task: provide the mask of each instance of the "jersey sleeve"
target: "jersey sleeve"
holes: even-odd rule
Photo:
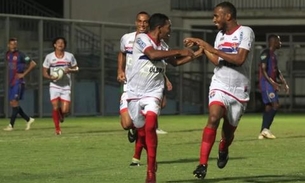
[[[124,53],[126,52],[125,48],[126,42],[126,35],[122,36],[122,37],[120,41],[120,50],[123,54]]]
[[[144,53],[147,48],[153,47],[153,45],[150,39],[149,38],[146,34],[139,34],[141,35],[137,36],[134,44],[135,44],[134,46],[142,52]]]
[[[265,63],[266,65],[269,58],[269,51],[270,50],[266,49],[260,54],[260,63]]]
[[[20,61],[24,63],[29,63],[31,60],[31,58],[22,52],[19,52],[20,56]]]
[[[75,67],[77,64],[77,62],[73,54],[71,54],[71,67]]]
[[[50,59],[48,54],[45,58],[45,59],[43,63],[43,67],[46,68],[50,68]]]
[[[245,27],[240,33],[240,39],[241,37],[240,41],[239,48],[244,48],[242,49],[250,50],[252,45],[255,38],[255,36],[253,30],[249,27]]]

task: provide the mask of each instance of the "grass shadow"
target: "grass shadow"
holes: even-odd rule
[[[162,161],[158,161],[158,164],[169,164],[184,163],[190,163],[197,162],[200,160],[197,158],[191,158],[187,159],[180,159],[176,160]],[[244,157],[230,157],[230,161],[232,160],[236,160],[247,159]],[[217,158],[209,158],[210,161],[217,160]]]

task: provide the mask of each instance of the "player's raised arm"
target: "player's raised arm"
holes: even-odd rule
[[[200,48],[194,53],[194,56],[186,56],[179,58],[177,58],[173,57],[166,60],[167,63],[169,63],[174,66],[179,66],[187,63],[190,62],[195,59],[203,55],[203,50],[204,49]]]

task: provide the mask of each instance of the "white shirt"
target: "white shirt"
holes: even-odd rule
[[[54,71],[54,68],[60,68],[64,69],[69,67],[73,67],[77,65],[77,62],[75,58],[74,59],[74,55],[68,52],[64,52],[64,54],[63,58],[57,58],[54,51],[46,56],[44,61],[43,63],[43,67],[46,68],[50,69],[50,74],[51,76]],[[71,74],[69,73],[65,74],[64,75],[61,79],[56,81],[57,82],[51,81],[50,83],[50,87],[61,87],[70,86],[71,84]]]
[[[217,35],[215,41],[214,48],[229,54],[237,54],[239,47],[250,51],[249,52],[245,61],[241,66],[236,66],[225,61],[221,58],[219,58],[219,65],[215,67],[210,89],[217,89],[229,94],[241,101],[248,101],[250,93],[251,69],[253,56],[254,46],[254,42],[255,36],[253,31],[250,27],[244,26],[240,26],[231,34],[224,34],[220,31]]]
[[[156,43],[150,38],[148,34],[141,33],[136,36],[135,42],[133,48],[133,52],[132,61],[133,59],[131,74],[128,76],[127,89],[128,96],[130,99],[135,98],[140,98],[149,96],[150,97],[155,97],[161,99],[163,95],[164,85],[164,73],[166,65],[165,65],[163,60],[150,60],[144,53],[146,49],[162,50],[162,47],[160,43]]]
[[[125,71],[125,75],[128,81],[128,76],[131,71],[132,60],[133,46],[136,35],[136,32],[131,32],[133,33],[128,33],[122,36],[121,40],[120,41],[120,50],[121,52],[126,54],[126,62]],[[123,87],[123,90],[124,92],[127,91],[127,87],[126,82]]]

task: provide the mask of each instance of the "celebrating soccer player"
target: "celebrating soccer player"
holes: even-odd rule
[[[8,131],[12,131],[14,127],[15,121],[18,114],[27,122],[25,130],[29,130],[31,126],[31,124],[35,121],[34,118],[29,117],[27,114],[25,114],[22,108],[19,104],[19,101],[22,100],[24,91],[25,85],[24,77],[36,66],[36,63],[22,52],[17,49],[17,39],[15,38],[11,38],[8,43],[8,47],[9,49],[6,54],[6,58],[8,66],[9,84],[9,97],[10,105],[12,108],[12,112],[10,120],[10,124],[5,128],[2,130]]]
[[[77,72],[78,68],[76,60],[73,54],[65,51],[67,43],[64,37],[56,37],[53,42],[53,46],[55,51],[47,55],[44,61],[43,66],[43,76],[50,80],[50,98],[53,108],[52,115],[55,127],[55,132],[57,135],[61,135],[61,131],[59,122],[64,122],[64,116],[68,114],[70,109],[70,105],[71,97],[70,99],[71,89],[71,72]],[[62,78],[56,77],[54,73],[60,69],[62,69],[65,73]]]
[[[209,98],[209,116],[207,124],[203,131],[200,155],[200,162],[196,169],[193,172],[194,176],[202,179],[206,176],[209,156],[216,137],[216,132],[221,119],[223,119],[222,132],[222,138],[219,145],[217,165],[220,169],[225,167],[229,158],[229,148],[234,138],[234,132],[246,108],[247,102],[249,101],[251,73],[251,69],[253,53],[254,39],[255,35],[251,28],[246,26],[242,26],[237,23],[236,16],[236,9],[234,5],[228,2],[223,2],[214,7],[214,16],[213,21],[218,29],[220,30],[216,37],[215,43],[214,47],[202,40],[193,38],[189,38],[185,39],[185,44],[189,46],[197,44],[204,49],[204,52],[208,59],[215,65],[214,74],[210,85]]]
[[[273,121],[275,115],[279,107],[278,92],[283,84],[286,93],[289,93],[289,87],[279,69],[278,70],[277,58],[275,54],[275,50],[280,49],[281,45],[280,37],[273,34],[268,37],[268,48],[263,51],[260,56],[261,63],[260,66],[260,86],[263,103],[265,104],[265,110],[264,110],[262,123],[261,132],[258,137],[258,139],[262,139],[266,138],[271,139],[277,138],[270,132],[270,127]],[[278,78],[280,81],[280,83],[277,82]]]
[[[128,101],[128,107],[129,113],[134,125],[137,129],[137,139],[143,143],[147,151],[147,172],[146,183],[156,183],[156,166],[157,136],[156,131],[157,121],[157,117],[160,112],[160,106],[163,95],[164,85],[164,72],[166,65],[164,64],[164,60],[169,63],[175,65],[182,65],[201,55],[202,50],[198,50],[195,54],[191,49],[171,50],[162,50],[161,40],[168,38],[171,30],[171,24],[169,19],[166,15],[157,13],[152,15],[149,20],[149,32],[146,34],[138,34],[135,39],[133,47],[133,53],[132,58],[131,71],[128,75],[127,89]],[[175,57],[181,57],[177,61]]]
[[[142,33],[147,33],[148,29],[148,25],[149,15],[147,12],[142,11],[137,14],[135,23],[136,27],[136,31],[131,33],[124,34],[121,39],[120,44],[120,51],[118,55],[118,71],[117,80],[122,83],[124,83],[123,88],[123,92],[121,96],[120,102],[120,106],[121,124],[124,129],[128,130],[128,138],[130,142],[135,142],[135,151],[130,166],[140,166],[140,161],[141,153],[144,146],[140,141],[137,141],[136,131],[133,126],[132,121],[128,113],[127,104],[127,86],[128,74],[131,70],[132,58],[132,50],[135,38],[137,34]],[[166,76],[166,84],[168,89],[171,90],[172,87],[170,82]],[[166,132],[160,129],[156,129],[158,134],[164,134],[168,132]],[[162,109],[166,104],[166,99],[164,95],[162,102]]]

